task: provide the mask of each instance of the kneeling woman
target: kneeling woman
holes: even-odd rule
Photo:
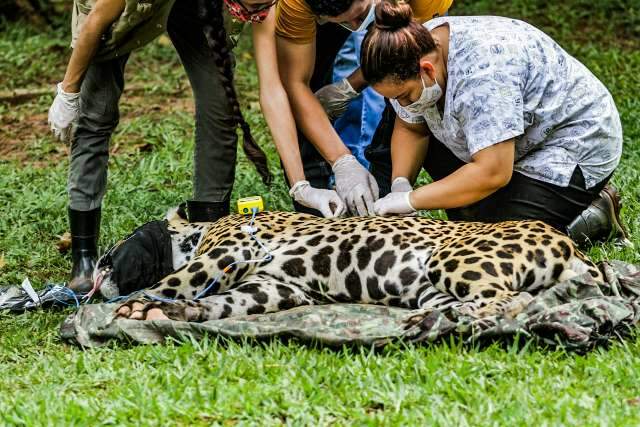
[[[612,98],[603,84],[586,68],[541,31],[522,21],[498,17],[445,17],[432,20],[423,26],[412,20],[411,8],[404,3],[383,1],[377,7],[375,24],[364,41],[361,57],[363,75],[374,89],[389,99],[397,114],[392,143],[393,192],[375,204],[376,214],[406,214],[418,209],[446,209],[450,219],[492,222],[511,219],[539,219],[574,236],[594,238],[613,227],[622,232],[618,217],[617,193],[606,185],[619,162],[622,149],[622,131],[619,116]],[[412,191],[412,186],[422,165],[435,181]]]

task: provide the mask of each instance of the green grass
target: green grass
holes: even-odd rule
[[[529,346],[525,348],[493,346],[481,350],[462,346],[456,342],[427,346],[392,345],[376,353],[367,348],[330,350],[289,342],[228,342],[213,338],[199,342],[169,343],[164,346],[121,346],[85,351],[59,342],[58,325],[70,311],[25,313],[20,315],[0,314],[0,424],[155,424],[202,425],[267,424],[560,425],[636,425],[640,424],[639,338],[581,356]],[[127,83],[139,88],[123,96],[121,125],[113,139],[108,192],[105,202],[101,243],[104,248],[145,221],[159,218],[167,208],[190,196],[192,138],[191,93],[176,56],[166,43],[157,42],[134,54],[127,70]],[[69,255],[60,255],[55,246],[59,236],[66,231],[66,148],[53,141],[46,129],[46,111],[53,97],[44,96],[19,104],[0,104],[0,284],[17,284],[27,275],[35,284],[64,281],[70,265]],[[523,18],[540,26],[592,69],[614,94],[624,124],[625,155],[614,181],[624,192],[624,217],[636,246],[640,248],[640,170],[640,98],[639,7],[632,2],[571,0],[550,6],[545,1],[459,2],[452,14],[496,14]],[[0,24],[0,89],[53,86],[63,75],[68,45],[66,26],[41,32],[22,24]],[[256,76],[245,42],[238,55],[238,83],[247,116],[262,146],[268,149],[272,170],[278,170],[278,161],[257,105]],[[280,172],[272,189],[265,188],[245,158],[241,155],[233,197],[262,194],[271,210],[291,208]],[[639,263],[638,252],[606,244],[594,247],[589,254],[596,259],[614,258]]]

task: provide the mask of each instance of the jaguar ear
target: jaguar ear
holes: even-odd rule
[[[187,205],[186,202],[184,202],[180,204],[177,209],[176,214],[179,218],[185,221],[188,221],[188,218],[186,208]]]
[[[168,210],[165,216],[165,219],[170,222],[176,221],[183,222],[188,222],[186,210],[186,203],[182,203],[177,207],[172,208]]]

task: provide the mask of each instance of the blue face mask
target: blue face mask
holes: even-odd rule
[[[375,18],[375,2],[376,1],[372,0],[371,3],[368,14],[363,20],[360,26],[356,29],[354,29],[345,24],[341,23],[339,25],[348,30],[352,32],[357,32],[366,31],[370,24],[374,22]]]

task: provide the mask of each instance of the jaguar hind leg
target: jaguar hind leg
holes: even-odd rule
[[[502,314],[508,317],[515,317],[525,309],[533,299],[532,295],[526,292],[508,291],[510,292],[503,292],[489,299],[480,299],[464,303],[456,309],[461,313],[477,318],[481,318],[495,315]]]
[[[503,313],[510,316],[515,316],[525,308],[532,298],[528,291],[545,287],[551,280],[553,275],[561,273],[561,269],[554,270],[542,265],[543,261],[532,253],[531,257],[507,245],[499,246],[488,240],[481,240],[478,247],[457,243],[441,248],[433,254],[427,265],[427,276],[436,289],[452,296],[461,303],[459,311],[474,317],[482,317]]]
[[[473,265],[466,265],[463,273],[457,272],[446,272],[441,276],[431,274],[430,277],[435,288],[442,292],[452,296],[461,303],[462,311],[466,314],[476,317],[483,317],[503,313],[507,315],[514,316],[524,309],[532,299],[531,293],[518,291],[519,288],[512,278],[485,265],[485,269],[491,271],[489,273]]]

